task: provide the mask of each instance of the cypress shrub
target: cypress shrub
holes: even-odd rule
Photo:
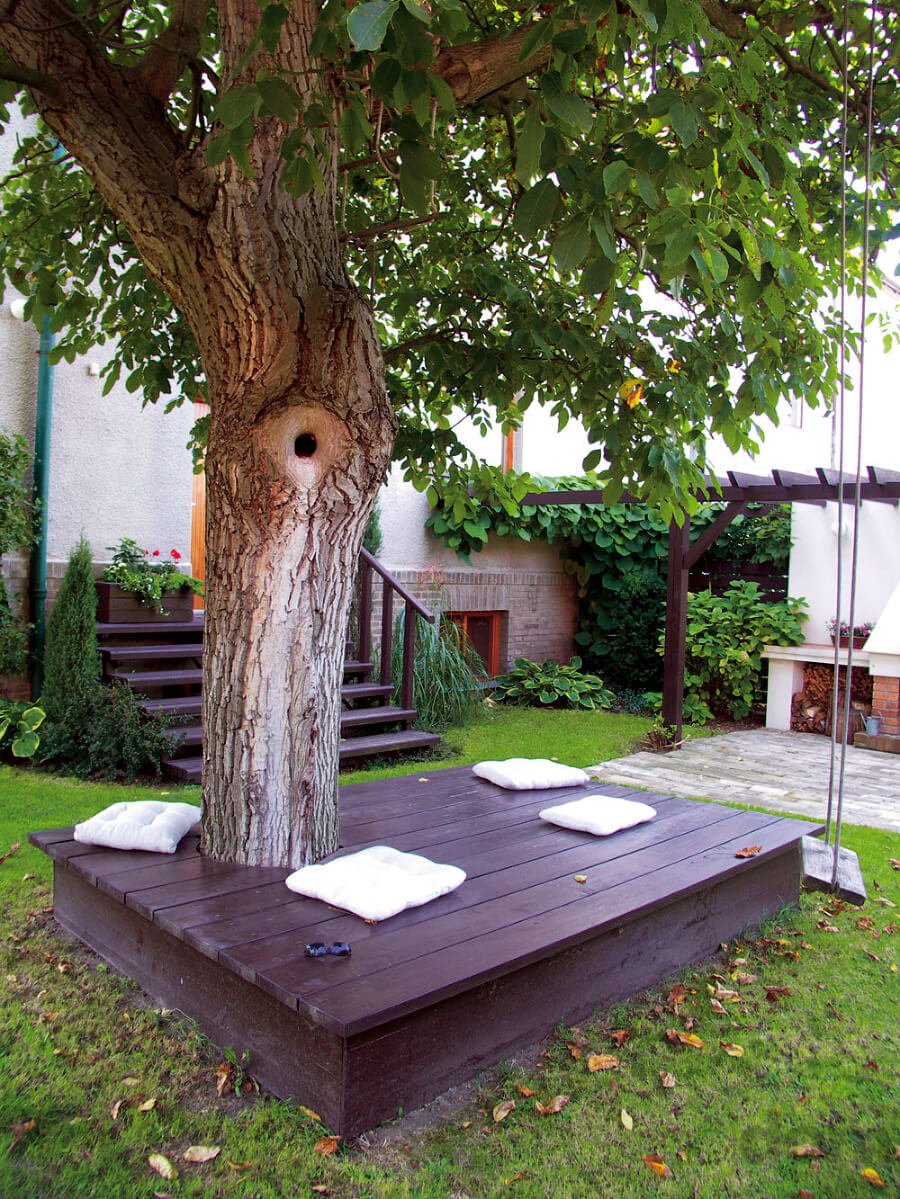
[[[100,665],[96,627],[96,592],[90,545],[82,536],[72,551],[58,595],[48,620],[44,664],[43,706],[50,722],[60,721],[76,697],[86,695],[100,679]]]

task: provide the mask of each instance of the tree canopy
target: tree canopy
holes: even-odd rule
[[[174,228],[202,218],[223,178],[259,187],[264,169],[260,145],[276,146],[278,184],[298,206],[309,196],[322,199],[310,236],[337,237],[352,281],[373,308],[400,430],[395,451],[421,486],[436,473],[454,480],[472,466],[452,427],[459,411],[514,427],[536,399],[585,423],[614,488],[638,482],[654,498],[677,505],[704,470],[706,434],[720,433],[732,448],[754,444],[754,421],[788,395],[817,403],[836,385],[838,315],[832,302],[841,275],[841,156],[846,170],[847,279],[858,287],[869,84],[871,75],[871,246],[895,234],[900,151],[900,30],[895,3],[837,5],[829,0],[588,0],[506,3],[483,0],[327,0],[322,4],[189,0],[7,0],[0,24],[0,67],[7,104],[17,92],[44,120],[24,132],[5,191],[0,270],[28,298],[33,319],[50,316],[64,357],[111,337],[119,347],[106,379],[172,403],[203,391],[205,365],[195,312],[179,312],[178,272],[191,266],[147,252],[145,213],[154,206]],[[104,155],[129,161],[123,177],[106,168]]]

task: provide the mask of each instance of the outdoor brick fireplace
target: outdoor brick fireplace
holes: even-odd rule
[[[876,675],[873,680],[873,688],[872,709],[873,713],[881,718],[881,732],[886,735],[900,735],[900,678],[881,675]]]

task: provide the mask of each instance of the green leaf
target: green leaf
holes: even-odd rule
[[[520,52],[519,61],[524,62],[544,46],[549,43],[553,36],[554,30],[553,22],[549,20],[543,20],[534,24],[524,38]]]
[[[424,4],[418,2],[418,0],[402,0],[404,8],[417,20],[425,24],[430,24],[432,17],[430,8]]]
[[[579,131],[586,133],[591,130],[593,123],[593,111],[590,105],[584,98],[565,88],[562,83],[559,73],[555,71],[549,71],[542,77],[541,88],[547,107],[556,118],[563,124]]]
[[[614,195],[626,189],[633,175],[633,170],[624,160],[615,160],[607,165],[603,171],[603,178],[604,186],[608,195]]]
[[[739,236],[743,247],[746,260],[755,279],[760,282],[762,261],[759,246],[755,236],[751,230],[742,224],[737,226]]]
[[[282,27],[289,13],[289,8],[279,3],[267,5],[262,14],[260,22],[259,36],[264,47],[271,53],[275,51],[279,40]]]
[[[582,273],[581,290],[586,295],[600,295],[606,292],[615,277],[615,264],[604,257],[592,260]]]
[[[435,72],[428,72],[426,76],[428,86],[441,108],[450,113],[456,110],[456,98],[451,88],[444,78]]]
[[[347,28],[355,49],[361,51],[375,51],[380,48],[390,23],[399,6],[399,0],[368,0],[352,9],[347,18]]]
[[[544,139],[545,127],[541,119],[539,104],[533,103],[527,108],[518,137],[516,147],[516,177],[523,186],[527,187],[539,172],[541,152]]]
[[[518,201],[514,218],[514,226],[525,238],[534,238],[538,233],[551,225],[559,206],[560,197],[557,185],[551,180],[545,178],[528,190]]]
[[[229,129],[236,129],[256,113],[260,102],[260,93],[255,85],[242,85],[233,88],[221,96],[216,106],[215,115],[217,119]]]
[[[679,99],[674,101],[669,108],[668,113],[670,122],[677,135],[685,146],[692,144],[697,138],[699,124],[697,111],[691,106]]]
[[[299,97],[293,88],[282,79],[275,77],[257,80],[256,86],[265,109],[285,122],[292,121],[301,102]]]
[[[574,271],[586,258],[590,250],[592,242],[588,217],[581,214],[562,228],[552,244],[552,255],[559,269],[567,273]]]
[[[420,142],[402,141],[399,148],[399,156],[404,169],[424,179],[433,179],[438,177],[442,171],[441,158],[429,147]]]
[[[229,137],[227,133],[221,133],[211,139],[206,148],[205,155],[208,165],[215,167],[224,162],[228,155],[229,141]]]
[[[11,748],[13,756],[20,758],[29,758],[33,756],[40,743],[38,735],[32,731],[27,731],[13,740]]]

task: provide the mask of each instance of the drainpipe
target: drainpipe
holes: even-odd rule
[[[36,514],[36,538],[31,552],[29,593],[31,620],[33,625],[31,669],[31,692],[34,699],[39,698],[43,683],[43,665],[46,635],[47,557],[48,504],[51,431],[54,369],[49,358],[55,344],[55,337],[51,330],[49,318],[45,317],[41,327],[38,353],[39,358],[37,387],[32,498]]]

